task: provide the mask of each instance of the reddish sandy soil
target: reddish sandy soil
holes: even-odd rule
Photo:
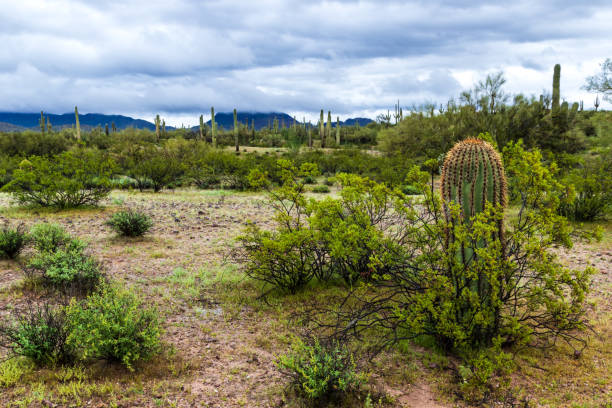
[[[16,385],[1,389],[0,406],[177,407],[267,407],[300,406],[284,393],[286,382],[275,366],[276,356],[286,350],[291,324],[285,312],[279,310],[280,301],[276,299],[269,304],[256,300],[258,285],[241,278],[229,280],[227,274],[241,276],[237,266],[231,264],[229,249],[247,219],[263,224],[270,223],[270,214],[261,196],[212,192],[181,191],[156,194],[114,192],[101,209],[83,210],[57,213],[14,210],[6,196],[0,197],[1,218],[30,225],[42,221],[58,222],[71,233],[88,241],[90,252],[100,260],[108,276],[119,284],[131,286],[146,296],[148,302],[159,310],[165,327],[163,356],[144,364],[132,373],[120,367],[101,362],[83,368],[84,378],[78,381],[59,378],[52,370],[29,370]],[[380,368],[372,369],[371,388],[387,396],[385,406],[424,407],[456,407],[442,392],[453,376],[438,365],[420,357],[412,364],[414,371],[408,372],[403,360],[390,355],[379,357]],[[571,265],[582,266],[588,261],[601,270],[595,277],[595,296],[608,311],[612,302],[612,251],[609,244],[595,246],[581,246],[560,255]],[[0,261],[0,314],[8,315],[11,309],[22,307],[40,294],[20,289],[22,273],[18,264],[12,261]],[[148,235],[139,239],[119,239],[103,222],[113,212],[126,207],[140,210],[152,216],[155,224]]]

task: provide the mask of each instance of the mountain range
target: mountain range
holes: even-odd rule
[[[112,115],[93,113],[79,114],[80,126],[84,129],[89,129],[99,126],[104,127],[107,123],[110,128],[114,122],[117,129],[121,130],[129,127],[154,130],[154,123],[144,120],[121,115]],[[0,112],[0,132],[11,132],[27,130],[39,130],[40,113]],[[285,113],[279,112],[262,113],[258,112],[237,113],[237,118],[240,123],[252,125],[253,119],[255,123],[255,128],[259,130],[273,124],[276,118],[281,128],[283,121],[286,127],[293,125],[294,118]],[[75,118],[74,113],[56,114],[48,114],[43,115],[49,119],[54,129],[75,126]],[[233,129],[233,112],[219,112],[214,115],[217,126],[221,126],[225,129]],[[339,123],[343,126],[352,126],[357,122],[364,127],[373,120],[366,118],[351,118]],[[197,131],[198,125],[191,128]],[[205,122],[210,126],[210,120]],[[174,127],[167,126],[168,130]],[[333,124],[334,128],[336,124],[334,120]],[[298,124],[303,123],[296,120]]]

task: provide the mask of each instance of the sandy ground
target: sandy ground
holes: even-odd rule
[[[259,306],[252,301],[253,284],[238,280],[233,283],[237,288],[245,287],[243,296],[239,288],[231,293],[242,298],[227,300],[216,282],[222,274],[238,274],[228,257],[231,247],[247,219],[262,225],[269,225],[271,212],[265,206],[264,196],[208,191],[182,191],[153,194],[130,193],[116,191],[101,208],[60,213],[14,211],[7,196],[0,196],[1,218],[30,225],[43,221],[58,222],[71,233],[88,241],[91,253],[101,261],[108,276],[123,285],[131,286],[145,294],[150,304],[158,308],[165,323],[165,355],[145,365],[135,373],[102,362],[86,369],[87,377],[76,391],[65,391],[52,373],[43,370],[26,375],[20,385],[2,389],[0,406],[44,406],[189,407],[269,407],[296,406],[285,395],[286,379],[282,377],[275,365],[276,356],[286,350],[291,323],[270,306]],[[401,376],[401,363],[378,377],[381,390],[390,397],[387,406],[420,407],[445,407],[456,406],[439,393],[440,382],[448,381],[449,374],[442,375],[426,363],[417,362],[418,372]],[[612,304],[612,250],[609,244],[581,245],[559,254],[571,265],[581,267],[589,263],[601,270],[594,278],[594,294],[608,310]],[[137,209],[151,215],[155,223],[147,237],[136,239],[119,238],[103,223],[109,215],[121,208]],[[13,307],[20,307],[37,294],[18,289],[22,274],[18,264],[11,261],[0,261],[0,314],[7,315]],[[393,381],[384,380],[388,373]]]

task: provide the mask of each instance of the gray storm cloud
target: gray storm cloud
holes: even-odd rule
[[[427,100],[443,102],[490,72],[505,70],[510,91],[536,95],[549,86],[553,64],[562,63],[562,92],[567,99],[591,98],[580,89],[585,77],[597,71],[598,63],[612,54],[612,39],[606,35],[612,16],[612,5],[605,1],[592,1],[586,5],[568,1],[534,2],[518,1],[498,7],[475,1],[408,2],[404,1],[167,1],[118,1],[24,0],[19,2],[7,1],[0,8],[3,23],[0,27],[0,84],[3,96],[0,100],[0,110],[66,112],[78,105],[83,112],[130,113],[148,117],[156,111],[176,116],[206,113],[212,104],[219,110],[238,109],[256,111],[316,112],[323,107],[345,116],[388,109],[398,99],[407,106]]]

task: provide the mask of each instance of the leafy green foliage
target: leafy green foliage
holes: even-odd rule
[[[146,307],[136,294],[130,291],[105,287],[80,302],[72,301],[67,310],[67,314],[71,327],[68,343],[78,351],[80,358],[84,360],[95,359],[103,359],[119,362],[132,371],[137,363],[148,360],[160,351],[162,330],[158,320],[156,311]]]
[[[153,223],[149,216],[135,211],[130,210],[128,211],[123,211],[115,213],[106,223],[115,231],[121,235],[129,237],[134,237],[141,236],[149,230]]]
[[[338,343],[322,345],[317,338],[310,344],[306,344],[302,339],[296,339],[293,344],[290,352],[279,357],[277,365],[283,370],[284,374],[292,378],[297,389],[301,395],[311,400],[322,401],[331,397],[348,393],[357,389],[364,380],[365,376],[357,372],[357,365],[351,352],[344,346]]]
[[[154,191],[158,192],[162,189],[169,186],[183,174],[184,168],[180,158],[176,156],[175,152],[168,148],[162,149],[152,146],[139,151],[131,159],[131,177],[137,181],[138,187],[141,191],[151,185]]]
[[[459,390],[464,400],[474,404],[482,404],[492,397],[506,389],[509,383],[508,375],[514,366],[512,359],[511,354],[503,351],[498,338],[491,347],[473,352],[468,355],[463,356],[465,363],[459,366],[458,371],[460,378]]]
[[[38,223],[31,228],[30,231],[29,236],[37,250],[41,252],[54,252],[59,247],[65,244],[71,240],[71,236],[58,224],[44,223]]]
[[[546,346],[562,339],[573,345],[585,342],[577,333],[587,327],[585,300],[590,286],[591,268],[572,270],[562,265],[550,250],[555,245],[571,246],[571,229],[565,219],[557,214],[561,186],[553,177],[554,169],[543,165],[539,151],[525,151],[520,144],[512,144],[504,152],[507,172],[519,198],[520,209],[517,216],[505,221],[507,227],[504,240],[494,239],[498,224],[504,219],[502,209],[488,204],[483,211],[464,223],[449,225],[442,213],[440,199],[423,183],[419,184],[424,198],[414,198],[395,193],[391,195],[393,206],[391,222],[381,223],[393,227],[385,231],[382,248],[369,260],[378,260],[376,278],[352,291],[334,314],[333,323],[327,314],[311,318],[335,333],[338,339],[370,332],[382,348],[400,339],[432,336],[445,349],[464,355],[498,344],[505,346],[512,344]],[[455,256],[461,247],[475,248],[473,258],[461,261]],[[454,227],[455,240],[447,245],[444,241],[445,231]],[[373,194],[366,202],[365,208],[376,208],[377,196]],[[450,203],[451,220],[459,217],[460,208]],[[477,244],[487,242],[486,247]]]
[[[402,193],[406,195],[419,195],[422,193],[420,188],[419,190],[419,188],[412,185],[405,185],[401,187],[401,189]]]
[[[394,265],[391,253],[395,244],[385,235],[395,199],[399,193],[383,185],[359,176],[339,173],[336,177],[341,187],[338,199],[327,198],[321,201],[311,200],[308,206],[309,217],[308,223],[324,253],[327,267],[331,274],[337,274],[349,284],[353,284],[363,278],[368,279],[375,277]]]
[[[77,207],[84,205],[95,205],[110,192],[110,177],[114,169],[114,163],[104,155],[93,151],[78,150],[65,152],[49,158],[36,156],[30,157],[27,164],[13,171],[13,179],[3,187],[3,191],[11,192],[21,204],[48,206],[63,208]]]
[[[13,354],[30,358],[37,366],[52,366],[56,364],[71,363],[75,358],[74,350],[67,342],[69,331],[65,310],[61,307],[53,308],[47,303],[40,305],[31,305],[26,310],[14,312],[15,316],[13,323],[0,326],[0,340],[3,346],[11,350]]]
[[[269,188],[270,203],[276,212],[275,219],[277,226],[275,231],[265,231],[252,224],[247,227],[244,235],[239,238],[242,245],[241,260],[246,264],[248,276],[287,290],[293,293],[309,282],[314,277],[325,282],[338,276],[350,285],[362,279],[372,279],[395,265],[394,254],[396,244],[384,233],[391,228],[396,201],[401,193],[362,177],[348,174],[340,174],[335,176],[342,188],[339,192],[339,198],[326,198],[320,201],[313,199],[307,200],[304,194],[303,174],[316,172],[316,165],[304,162],[299,170],[290,161],[279,161],[283,182],[279,188],[274,189],[264,173],[255,170],[250,176],[251,181],[257,188]]]
[[[14,228],[9,226],[8,224],[5,224],[0,231],[0,258],[15,259],[17,256],[28,241],[28,237],[24,230],[23,224]]]
[[[315,193],[323,193],[321,194],[329,193],[330,191],[329,187],[326,185],[316,185],[318,186],[314,186],[311,191]]]
[[[278,166],[284,182],[278,190],[271,190],[271,203],[277,211],[275,219],[279,227],[278,231],[272,232],[262,230],[254,224],[249,224],[245,230],[244,234],[238,238],[244,250],[243,254],[247,263],[247,274],[251,277],[271,284],[293,293],[305,285],[321,271],[320,263],[322,255],[318,250],[312,232],[304,226],[304,221],[306,201],[303,194],[305,185],[303,179],[307,175],[316,175],[318,171],[315,165],[305,163],[299,170],[290,162],[279,159]],[[270,183],[267,178],[267,174],[254,169],[249,176],[250,183],[256,188],[269,187]]]
[[[53,132],[51,133],[47,132],[43,133],[29,130],[22,132],[0,133],[0,151],[11,156],[19,156],[23,157],[35,155],[38,156],[50,156],[59,154],[66,151],[74,141],[64,132],[57,133]]]
[[[571,170],[567,176],[563,179],[564,184],[573,187],[567,190],[568,199],[563,201],[559,208],[559,213],[569,219],[577,221],[592,221],[606,216],[612,209],[612,150],[608,150],[602,157],[591,159],[586,163],[575,169]]]
[[[75,239],[71,239],[62,246],[58,247],[55,251],[51,252],[47,251],[40,252],[35,255],[29,260],[27,270],[30,275],[40,275],[44,282],[49,285],[54,287],[76,289],[80,291],[89,291],[99,284],[103,276],[98,263],[95,259],[84,253],[86,244],[79,240]]]
[[[305,177],[304,178],[304,184],[316,184],[316,178],[315,178],[311,176],[307,176]]]

